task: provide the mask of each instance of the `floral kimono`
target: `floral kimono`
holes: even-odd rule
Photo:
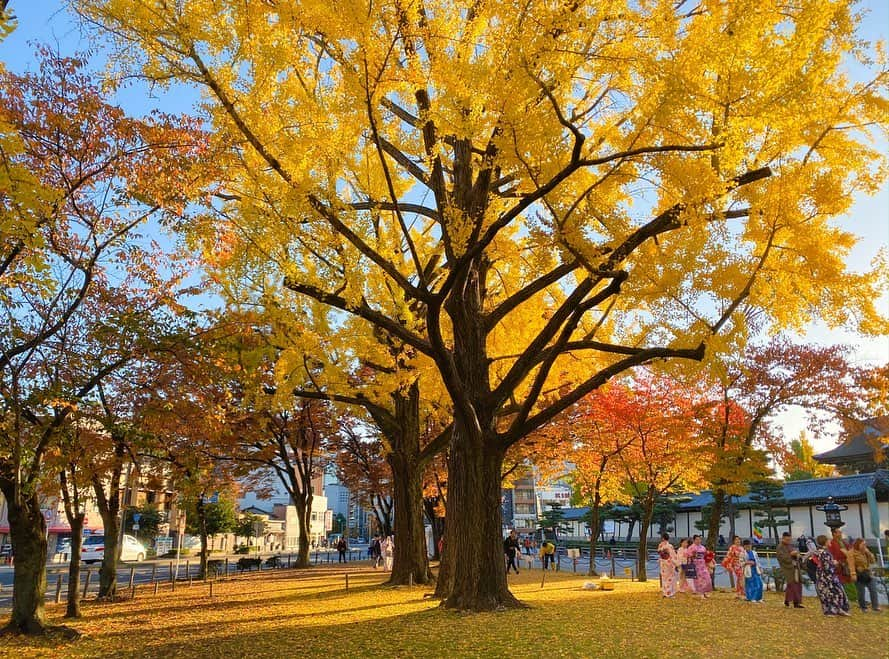
[[[815,586],[824,615],[847,615],[850,607],[845,591],[837,575],[837,563],[829,551],[822,547],[814,554],[818,564],[816,572]]]
[[[676,561],[677,555],[671,543],[667,540],[663,540],[657,547],[659,558],[660,576],[662,593],[664,597],[673,597],[676,592],[677,581],[676,568]]]
[[[676,552],[675,566],[679,569],[678,576],[678,580],[677,591],[683,593],[693,593],[694,591],[693,581],[687,579],[682,566],[689,561],[688,548],[680,546]]]
[[[732,544],[729,548],[726,555],[721,564],[723,567],[733,575],[735,588],[735,597],[739,599],[745,599],[744,567],[747,559],[742,545]]]
[[[690,556],[695,567],[694,588],[695,593],[699,594],[705,597],[709,597],[709,593],[713,590],[712,581],[706,558],[707,550],[705,546],[693,544],[688,549],[688,555]]]

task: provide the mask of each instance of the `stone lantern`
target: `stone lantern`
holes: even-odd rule
[[[845,523],[841,517],[841,512],[848,510],[848,506],[840,505],[834,502],[833,497],[828,497],[826,503],[822,506],[816,506],[816,510],[823,511],[825,515],[825,525],[834,530],[842,527]]]

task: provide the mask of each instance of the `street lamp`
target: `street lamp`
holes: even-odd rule
[[[828,497],[826,503],[822,506],[816,506],[816,510],[823,511],[825,515],[825,525],[834,530],[842,527],[845,523],[841,518],[841,512],[848,510],[848,506],[840,505],[834,502],[833,497]]]

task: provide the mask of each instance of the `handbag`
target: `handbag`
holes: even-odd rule
[[[682,570],[684,574],[687,579],[693,579],[697,577],[697,573],[695,565],[692,563],[686,563],[682,565]]]
[[[745,579],[753,577],[752,576],[752,570],[750,565],[745,565],[744,567],[743,574]]]
[[[857,574],[857,582],[860,584],[865,586],[870,584],[872,577],[869,569],[865,569],[863,570],[859,570]]]

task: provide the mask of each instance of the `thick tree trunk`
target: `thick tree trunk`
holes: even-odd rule
[[[311,521],[311,510],[313,497],[310,492],[305,496],[296,495],[293,502],[296,509],[299,522],[296,568],[308,568],[310,565],[310,547],[309,532]]]
[[[71,538],[70,545],[71,553],[68,574],[68,589],[67,593],[66,618],[81,618],[81,610],[79,592],[80,558],[82,546],[83,532],[85,514],[81,511],[68,518],[71,529]]]
[[[434,578],[429,568],[425,534],[421,475],[417,460],[417,451],[408,449],[390,452],[386,457],[393,476],[393,493],[395,517],[395,542],[393,568],[389,581],[389,585],[424,584],[431,582]],[[403,442],[418,449],[418,442]]]
[[[112,497],[114,504],[104,510],[100,509],[100,513],[103,519],[104,533],[104,549],[103,558],[99,572],[99,584],[98,597],[112,599],[116,596],[117,574],[117,565],[120,552],[120,520],[117,502],[117,497]]]
[[[11,539],[15,554],[14,565],[12,609],[9,622],[3,631],[9,633],[35,635],[44,633],[47,629],[45,620],[44,603],[46,588],[46,558],[47,554],[46,523],[36,494],[16,498],[15,484],[4,479],[0,484],[3,494],[6,499]]]
[[[635,530],[636,520],[628,520],[628,529],[625,541],[629,543],[632,539],[633,530]]]
[[[443,598],[443,606],[453,609],[479,611],[486,611],[523,606],[508,589],[502,543],[501,496],[501,475],[503,451],[486,446],[481,437],[469,435],[456,421],[448,467],[448,494],[447,533],[444,552],[445,581],[439,574],[439,587],[436,592]]]
[[[719,532],[721,518],[723,514],[725,499],[725,493],[724,489],[718,487],[713,490],[713,501],[708,522],[706,545],[709,550],[715,551]]]
[[[394,509],[395,515],[394,527],[395,543],[393,559],[393,568],[389,583],[393,585],[402,585],[412,582],[424,585],[435,579],[429,568],[423,520],[422,469],[420,458],[420,392],[418,382],[414,381],[406,390],[399,390],[392,393],[393,408],[390,412],[380,408],[369,407],[368,410],[387,439],[391,449],[386,458],[392,476],[393,490],[392,503],[389,510]]]
[[[98,509],[103,520],[104,534],[104,545],[103,558],[99,574],[99,586],[98,597],[113,599],[116,594],[116,573],[120,550],[119,544],[121,519],[120,517],[121,499],[120,487],[123,470],[123,459],[126,454],[126,446],[124,442],[115,439],[114,449],[115,461],[110,476],[109,491],[106,496],[104,482],[97,476],[93,476],[92,483]]]

